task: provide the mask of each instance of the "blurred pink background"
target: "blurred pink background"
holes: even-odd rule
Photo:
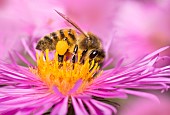
[[[113,58],[113,64],[117,62],[120,58],[125,57],[126,59],[124,64],[130,63],[137,58],[165,46],[170,46],[170,0],[61,0],[63,1],[55,0],[0,0],[0,60],[9,61],[9,53],[12,53],[14,51],[18,51],[23,54],[25,53],[22,43],[23,40],[27,42],[28,46],[32,46],[32,42],[36,41],[46,34],[50,32],[55,31],[62,28],[70,28],[71,26],[62,19],[54,10],[55,9],[65,14],[69,17],[75,22],[85,31],[90,31],[98,35],[101,39],[106,52],[106,60]],[[161,98],[162,104],[160,109],[157,105],[153,105],[152,102],[144,101],[136,101],[134,105],[129,109],[129,106],[123,110],[122,111],[121,115],[169,115],[170,114],[169,107],[169,97],[163,98]],[[170,64],[170,60],[160,60],[161,64]],[[160,55],[166,55],[170,56],[170,49]],[[163,113],[158,114],[157,110]],[[141,113],[144,111],[149,113]],[[149,106],[151,108],[148,110]]]

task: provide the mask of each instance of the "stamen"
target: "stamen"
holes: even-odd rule
[[[88,86],[93,82],[94,76],[95,74],[95,77],[102,73],[99,70],[100,67],[99,66],[97,62],[96,64],[94,60],[93,59],[90,63],[89,60],[90,59],[85,60],[84,64],[80,63],[80,59],[81,55],[82,54],[78,53],[78,61],[74,63],[72,63],[71,59],[65,60],[63,60],[62,65],[61,67],[60,64],[62,63],[58,62],[58,54],[56,51],[54,54],[54,58],[52,59],[50,59],[49,54],[49,50],[45,50],[45,56],[44,53],[36,54],[37,60],[37,67],[35,68],[30,68],[30,71],[38,76],[49,88],[52,91],[53,86],[56,86],[60,92],[64,95],[70,95],[69,92],[74,86],[77,81],[81,79],[82,80],[82,84],[81,85],[75,93],[74,91],[74,96],[76,93],[80,93],[85,90],[87,86]],[[63,55],[66,56],[68,55]],[[72,93],[71,95],[73,95]],[[44,58],[45,57],[47,58]]]

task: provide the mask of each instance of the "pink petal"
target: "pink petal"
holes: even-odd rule
[[[72,101],[72,102],[74,109],[76,115],[86,115],[81,108],[76,99],[77,98],[71,97]]]
[[[148,98],[158,103],[160,103],[160,102],[157,96],[154,95],[149,93],[139,91],[129,90],[125,89],[122,89],[118,91],[126,92],[125,93],[137,96]]]
[[[92,104],[88,101],[83,100],[83,101],[87,106],[89,110],[91,115],[98,115],[97,110],[96,111]]]
[[[34,61],[36,61],[36,58],[35,53],[32,52],[28,46],[28,45],[24,39],[21,40],[23,45],[25,49]]]
[[[69,91],[69,94],[76,92],[76,91],[80,86],[82,84],[82,80],[80,78],[75,84],[73,88]]]
[[[52,111],[51,115],[61,114],[62,115],[66,115],[68,110],[68,97],[65,97],[62,101],[57,104]]]
[[[112,112],[117,113],[117,111],[113,106],[100,102],[95,100],[91,100],[91,101],[96,107],[101,108],[99,109],[103,111],[103,114],[107,115],[111,115],[114,113]]]
[[[63,97],[65,96],[60,92],[56,86],[53,86],[53,89],[58,96]]]

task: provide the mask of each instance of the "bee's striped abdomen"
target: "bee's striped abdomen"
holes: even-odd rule
[[[68,44],[70,47],[75,44],[77,39],[76,38],[76,31],[72,29],[62,29],[55,32],[51,32],[53,33],[48,34],[42,38],[41,38],[36,47],[36,49],[43,51],[46,51],[44,50],[49,49],[49,51],[52,51],[56,49],[56,45],[58,41],[62,40],[66,40]]]

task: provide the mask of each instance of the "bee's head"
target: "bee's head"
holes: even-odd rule
[[[93,58],[95,62],[101,63],[103,62],[105,57],[105,53],[102,46],[101,40],[97,36],[90,32],[87,32],[86,34],[87,36],[82,35],[84,34],[80,35],[80,39],[81,38],[79,42],[80,49],[87,50],[88,50],[88,55],[87,53],[86,58],[90,58],[88,59],[93,60]]]

